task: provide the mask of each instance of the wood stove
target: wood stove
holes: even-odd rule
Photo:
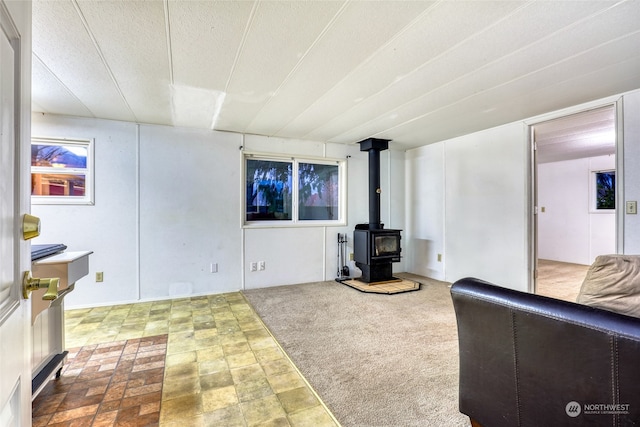
[[[401,261],[401,230],[384,229],[384,225],[380,222],[380,151],[387,150],[389,140],[370,138],[359,142],[361,151],[367,151],[369,155],[369,224],[357,224],[354,233],[354,259],[356,266],[362,270],[362,276],[359,280],[369,283],[386,281],[393,279],[392,272],[392,263]]]

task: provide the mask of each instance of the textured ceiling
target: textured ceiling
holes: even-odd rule
[[[615,154],[616,142],[615,110],[613,106],[607,106],[533,125],[533,133],[537,148],[537,159],[538,163],[544,163]]]
[[[353,143],[368,137],[386,138],[403,148],[419,146],[634,89],[640,88],[640,1],[298,1],[133,1],[33,0],[33,110],[39,112],[240,132],[244,133],[345,143]]]

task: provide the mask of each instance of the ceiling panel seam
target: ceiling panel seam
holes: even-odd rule
[[[139,121],[133,110],[129,104],[116,79],[113,72],[109,66],[105,57],[94,35],[90,29],[87,21],[77,1],[78,0],[72,0],[72,4],[78,15],[96,50],[105,68],[117,91],[129,111],[137,123]]]
[[[349,2],[345,1],[340,8],[307,49],[300,57],[297,63],[293,67],[277,88],[272,93],[263,105],[256,113],[251,121],[245,128],[246,129],[251,127],[261,112],[269,105],[273,98],[277,95],[284,85],[288,82],[301,66],[303,61],[319,42],[329,31],[333,26],[337,20],[344,12]],[[275,136],[277,132],[275,132],[268,136]]]
[[[96,117],[95,113],[86,105],[82,102],[68,86],[64,84],[56,74],[48,67],[36,53],[32,51],[32,58],[36,59],[41,65],[50,75],[50,77],[57,81],[61,87],[62,87],[67,91],[70,96],[77,100],[79,104],[83,106],[86,110],[90,112],[93,117]]]
[[[167,51],[169,71],[169,77],[170,85],[174,85],[173,62],[172,47],[171,40],[170,21],[168,0],[164,0],[165,31],[166,35]]]
[[[435,2],[429,7],[419,14],[408,24],[395,34],[386,42],[379,47],[366,58],[356,67],[337,82],[319,98],[305,108],[295,117],[276,130],[273,135],[277,135],[281,131],[324,99],[330,96],[331,93],[344,82],[353,76],[359,74],[363,68],[367,66],[379,53],[381,51],[399,38],[406,32],[432,12],[436,6],[445,0],[440,0]],[[312,129],[306,136],[316,129]]]
[[[444,109],[448,108],[486,92],[506,85],[517,81],[537,73],[548,68],[567,61],[591,50],[591,49],[566,58],[566,59],[521,76],[516,79],[511,80],[473,94],[448,104],[430,112],[420,115],[401,123],[375,133],[372,137],[378,136],[384,133],[398,128],[424,118]],[[610,68],[617,64],[607,64],[607,66],[605,67],[589,71],[582,74],[576,74],[571,76],[571,80],[581,77],[587,76]],[[553,82],[556,85],[566,81],[569,79]],[[598,47],[603,46],[610,43],[612,41],[595,46]],[[625,58],[621,63],[628,62],[631,58]],[[377,120],[372,120],[366,123],[374,122]],[[640,33],[640,31],[637,31],[632,34]],[[538,88],[539,90],[543,88]],[[338,137],[342,135],[341,133]]]
[[[573,55],[566,57],[561,60],[521,75],[508,81],[504,81],[499,84],[474,93],[456,101],[415,117],[376,133],[376,135],[395,129],[428,116],[441,110],[452,106],[481,94],[512,83],[560,64],[582,55],[606,45],[636,34],[640,31],[636,31],[594,46]],[[463,79],[477,72],[524,51],[535,45],[539,44],[588,20],[594,18],[627,1],[628,0],[624,0],[614,5],[576,21],[568,25],[518,49],[506,55],[496,59],[453,80],[419,96],[396,107],[396,110],[431,95],[435,91],[447,86],[450,86]],[[380,115],[373,119],[361,124],[362,125],[379,121]],[[392,85],[390,85],[372,96],[375,96],[392,87]],[[330,140],[343,136],[345,132],[330,137]],[[407,76],[420,69],[422,66],[409,73]],[[306,137],[311,133],[315,131],[314,129],[302,138]],[[347,112],[356,107],[354,105]],[[350,129],[347,133],[352,131],[354,129]],[[484,31],[491,27],[487,27]]]
[[[255,16],[259,6],[260,0],[256,0],[253,5],[252,9],[247,20],[247,24],[246,25],[233,62],[224,88],[224,92],[227,93],[232,77],[234,74],[240,57],[244,49],[245,44],[249,33],[252,27]]]
[[[506,15],[502,18],[493,22],[489,25],[467,37],[433,57],[411,71],[402,75],[401,78],[397,79],[393,82],[367,97],[362,99],[359,103],[354,105],[342,113],[340,114],[342,115],[354,109],[361,103],[377,96],[388,90],[400,81],[405,79],[415,74],[425,67],[456,49],[460,46],[488,31],[510,18],[533,3],[531,0]],[[335,118],[313,129],[303,136],[303,138],[307,137],[321,127],[331,123]],[[338,137],[342,134],[334,135],[332,138]],[[413,101],[413,100],[399,106],[400,107]]]
[[[431,111],[414,117],[410,119],[374,133],[371,137],[376,137],[393,130],[422,119],[438,112],[456,105],[487,92],[512,83],[564,62],[565,62],[580,55],[588,51],[584,51],[579,54],[574,55],[563,60],[523,75],[517,78],[483,90],[462,98]],[[571,77],[571,79],[589,75],[610,67],[614,64],[607,64],[609,66],[581,74],[576,74]],[[380,119],[377,118],[361,124],[361,126],[378,121]],[[351,132],[355,129],[350,129],[349,131],[333,137],[332,139],[341,137],[345,133]],[[567,79],[553,83],[558,84],[568,80]],[[609,44],[609,42],[596,46],[597,47]],[[628,62],[627,58],[622,62]]]

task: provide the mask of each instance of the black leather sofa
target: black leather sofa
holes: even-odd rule
[[[473,426],[487,427],[530,426],[640,426],[640,319],[592,307],[503,288],[472,278],[465,278],[451,285],[451,294],[457,319],[460,363],[459,392],[459,410],[470,417]]]

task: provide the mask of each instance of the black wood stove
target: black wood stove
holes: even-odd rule
[[[369,159],[369,224],[357,224],[354,233],[354,259],[356,266],[362,270],[362,276],[359,280],[368,283],[385,281],[393,279],[392,272],[392,262],[400,262],[401,254],[401,230],[385,229],[380,220],[380,151],[388,149],[389,140],[370,138],[359,142],[361,151],[368,151]]]

